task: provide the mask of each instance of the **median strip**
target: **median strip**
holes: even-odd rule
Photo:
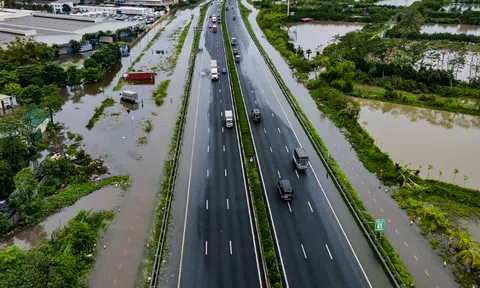
[[[251,11],[238,2],[240,7],[241,14],[251,37],[261,54],[287,100],[300,124],[302,125],[309,139],[328,171],[342,195],[354,217],[361,228],[364,234],[368,239],[370,244],[382,263],[392,282],[398,287],[405,285],[408,287],[416,287],[413,279],[396,252],[385,237],[378,239],[370,224],[376,220],[366,212],[362,202],[337,164],[331,157],[325,144],[305,114],[286,84],[284,82],[274,65],[262,47],[254,32],[248,19],[248,16]]]
[[[268,217],[259,176],[259,171],[253,159],[255,158],[252,136],[249,128],[247,115],[244,109],[236,109],[239,126],[241,135],[240,139],[245,159],[247,174],[247,179],[251,196],[254,216],[256,220],[255,223],[260,241],[260,249],[264,270],[270,287],[282,287],[281,276],[277,262],[278,256],[276,252]],[[225,1],[222,8],[222,28],[224,41],[226,49],[228,66],[230,77],[232,84],[232,90],[234,102],[236,107],[243,107],[243,99],[237,74],[234,61],[233,54],[230,48],[230,43],[226,26],[225,17]]]

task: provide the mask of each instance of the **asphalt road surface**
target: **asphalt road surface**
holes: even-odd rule
[[[217,60],[220,70],[226,66],[225,53],[221,27],[215,34],[209,26],[211,19],[207,16],[202,34],[205,38],[203,52],[199,53],[202,77],[199,78],[198,101],[195,110],[195,123],[187,198],[186,213],[179,273],[178,287],[261,287],[262,285],[249,205],[236,130],[225,126],[225,110],[232,110],[232,102],[228,74],[220,73],[218,81],[212,82],[210,76],[210,60]],[[211,6],[206,15],[219,14],[216,6]]]
[[[385,276],[382,270],[379,277],[382,284],[376,285],[376,279],[369,279],[366,272],[353,248],[351,241],[366,241],[362,236],[349,240],[346,233],[328,198],[326,191],[336,189],[331,181],[320,182],[316,174],[324,176],[326,172],[323,166],[315,166],[315,172],[311,167],[304,172],[296,171],[293,161],[293,149],[302,146],[298,136],[305,140],[305,132],[299,129],[293,130],[291,122],[297,121],[291,111],[287,114],[278,97],[284,97],[277,94],[274,85],[266,76],[270,71],[264,68],[265,64],[242,22],[236,0],[232,0],[228,6],[235,7],[225,12],[229,37],[235,37],[242,60],[236,65],[247,111],[257,108],[262,112],[262,120],[258,123],[250,121],[264,185],[266,190],[268,202],[273,219],[275,233],[280,252],[282,267],[288,287],[386,287]],[[281,200],[276,185],[280,179],[290,180],[294,190],[294,199],[290,204]],[[317,154],[309,153],[310,158],[318,158]],[[302,141],[302,145],[309,146],[308,141]],[[237,20],[232,20],[234,14]]]

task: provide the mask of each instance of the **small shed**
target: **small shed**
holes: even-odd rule
[[[0,94],[0,108],[3,109],[11,108],[17,106],[16,97],[14,96],[12,96]]]
[[[38,108],[34,108],[27,113],[24,119],[29,123],[25,123],[26,125],[30,125],[32,128],[32,132],[35,133],[34,139],[36,141],[40,139],[45,131],[46,131],[48,123],[50,122],[50,118],[48,112],[42,109]]]

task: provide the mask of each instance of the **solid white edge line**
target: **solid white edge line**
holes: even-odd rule
[[[227,210],[229,210],[229,199],[227,198],[226,200]]]
[[[329,249],[327,244],[325,244],[325,246],[329,255],[332,260],[333,260],[333,258],[331,253]]]
[[[279,171],[277,171],[279,179],[280,178],[281,180],[281,176]]]
[[[301,244],[301,246],[305,259],[307,259],[307,257],[303,244]]]
[[[278,249],[281,267],[284,276],[286,288],[289,288],[288,279],[285,270],[284,266],[283,258],[280,247],[273,217],[270,217],[272,214],[270,204],[266,192],[267,190],[265,186],[261,167],[260,162],[257,155],[258,155],[255,144],[254,137],[252,133],[252,140],[255,153],[255,157],[259,168],[259,172],[264,193],[269,213],[269,218],[271,219],[275,242]],[[241,90],[243,106],[244,111],[247,112],[247,109],[245,101],[243,97],[244,93],[241,85],[239,85]],[[257,260],[257,264],[259,275],[259,279],[260,285],[262,288],[262,284],[260,280],[262,278],[260,272],[258,260]],[[247,121],[250,131],[253,131],[251,126],[250,121]],[[237,74],[237,78],[239,79],[237,69],[235,69],[235,73]],[[240,144],[238,148],[240,155],[242,155],[240,149]],[[230,36],[228,33],[228,26],[227,29],[227,35],[230,40]],[[240,69],[242,62],[240,62],[238,67]],[[233,103],[233,95],[230,95],[232,100]],[[257,252],[255,249],[255,253],[258,259]],[[242,20],[240,25],[244,24]],[[254,239],[254,235],[252,234],[252,239]],[[247,201],[248,204],[250,208],[250,203]],[[249,217],[251,217],[251,213],[249,213]],[[253,234],[253,225],[252,227],[252,232]],[[247,192],[246,188],[245,190],[246,194]],[[228,48],[232,49],[231,46]],[[254,240],[254,245],[256,245],[255,242]],[[226,58],[226,52],[225,55]],[[234,115],[235,118],[235,112]],[[243,162],[242,165],[243,168]],[[245,182],[246,186],[246,180]]]
[[[230,255],[234,254],[233,253],[232,248],[232,241],[231,240],[229,241]]]
[[[298,173],[299,172],[295,170],[295,173],[298,179],[300,178]]]
[[[327,196],[325,191],[318,178],[313,168],[309,160],[310,167],[315,177],[317,182],[319,185],[326,200],[345,238],[358,264],[369,286],[373,288],[368,277],[355,252],[336,214]],[[282,105],[279,100],[278,96],[275,91],[269,79],[265,76],[273,93],[274,94],[278,104],[279,104],[282,111],[285,116],[288,123],[297,141],[301,148],[303,148],[297,135]],[[261,65],[257,65],[262,69],[264,75],[265,75],[265,71]],[[263,62],[266,65],[265,58]]]
[[[196,131],[197,122],[198,114],[198,110],[200,99],[200,88],[197,94],[197,102],[195,119],[193,139],[193,143],[191,153],[191,159],[188,184],[186,205],[184,225],[182,241],[181,250],[179,269],[178,277],[178,281],[177,288],[180,288],[181,282],[182,268],[185,239],[186,231],[186,227],[188,215],[189,199],[191,184],[191,178],[193,166],[193,159],[195,143]],[[200,67],[202,66],[204,54],[203,52],[200,62]],[[201,87],[201,81],[202,77],[199,77],[199,87]],[[206,16],[204,21],[203,26],[205,26],[206,20]],[[205,43],[202,44],[205,45]]]
[[[206,210],[208,210],[208,200],[206,200]]]
[[[262,278],[262,274],[260,269],[260,265],[257,250],[257,245],[255,239],[255,234],[253,224],[250,201],[248,194],[247,184],[244,164],[242,160],[243,155],[240,146],[240,141],[237,134],[236,134],[238,155],[239,155],[242,168],[242,173],[244,186],[244,190],[246,199],[248,214],[250,222],[252,241],[253,243],[258,275],[259,287],[261,288],[263,287]],[[230,87],[230,97],[233,108],[233,99],[231,83],[229,77],[229,73],[227,73],[228,82]],[[223,44],[224,52],[224,57],[227,64],[226,48]],[[234,120],[236,121],[236,113],[233,113]],[[235,70],[238,79],[238,74],[236,68]],[[237,130],[239,125],[235,125]],[[226,30],[228,36],[228,27]],[[239,86],[241,90],[241,85],[239,85]],[[226,21],[227,26],[228,21]],[[223,32],[222,35],[223,38]],[[231,45],[230,48],[231,50]]]

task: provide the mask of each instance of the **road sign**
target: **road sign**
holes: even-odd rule
[[[384,232],[385,226],[385,219],[376,219],[375,222],[375,227],[374,231],[377,232]]]

